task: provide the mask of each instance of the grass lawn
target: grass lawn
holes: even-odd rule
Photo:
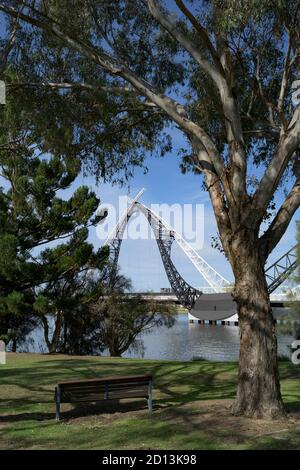
[[[237,364],[200,361],[186,362],[157,361],[98,357],[75,357],[59,355],[21,354],[8,353],[6,365],[0,365],[0,449],[186,449],[300,449],[300,367],[286,361],[280,362],[282,393],[290,416],[287,420],[271,422],[231,417],[230,405],[235,393],[237,370]],[[147,415],[146,400],[122,401],[116,404],[74,406],[67,404],[62,405],[62,421],[56,424],[53,394],[56,381],[91,378],[109,375],[151,373],[154,377],[154,409],[151,419]]]

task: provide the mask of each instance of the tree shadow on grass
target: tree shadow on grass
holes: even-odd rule
[[[91,416],[104,415],[112,415],[116,413],[121,414],[132,412],[146,412],[147,414],[148,409],[146,400],[142,400],[138,399],[138,400],[127,402],[121,402],[117,400],[104,402],[78,404],[74,403],[72,409],[64,409],[64,403],[61,406],[60,422],[77,418],[87,418]],[[0,415],[0,423],[12,423],[24,421],[46,421],[48,420],[55,421],[55,406],[53,401],[53,412],[24,412],[13,414]],[[155,410],[159,409],[159,405],[156,405]]]
[[[179,404],[183,404],[198,400],[206,400],[216,398],[229,399],[235,396],[236,381],[234,377],[226,378],[218,377],[220,373],[224,372],[218,365],[203,363],[199,362],[197,369],[193,374],[184,374],[179,377],[173,372],[168,379],[164,376],[160,377],[160,370],[163,366],[157,365],[153,371],[155,387],[165,398],[157,400],[160,402],[165,402],[170,399]],[[233,373],[236,367],[234,365],[226,368],[226,372]],[[177,369],[176,374],[181,371],[184,372],[184,366]],[[160,378],[160,380],[155,380],[155,378]],[[184,390],[179,388],[184,386]],[[224,367],[222,363],[221,367]]]
[[[56,382],[74,379],[86,379],[111,375],[130,375],[150,373],[154,376],[154,409],[161,409],[169,406],[180,405],[198,400],[205,400],[213,398],[233,398],[235,391],[235,381],[232,377],[223,379],[217,375],[224,372],[232,374],[236,368],[236,365],[210,364],[200,361],[196,363],[183,363],[167,362],[159,363],[153,362],[139,364],[119,361],[100,362],[67,358],[66,360],[58,359],[45,360],[36,362],[37,366],[4,370],[0,381],[4,385],[21,387],[23,396],[13,399],[8,387],[9,398],[0,400],[6,408],[14,410],[13,414],[2,417],[0,422],[31,420],[39,421],[53,419],[54,413],[48,412],[49,404],[54,407],[53,395]],[[63,413],[64,418],[68,419],[80,415],[88,415],[119,412],[123,413],[138,410],[141,406],[136,400],[131,402],[122,402],[118,403],[110,402],[98,403],[95,408],[92,404],[77,406]],[[44,405],[48,408],[45,413],[31,410],[25,413],[23,407],[39,405]],[[145,406],[145,402],[141,405]]]
[[[300,402],[299,397],[295,397],[295,401],[291,402],[286,404],[286,410],[288,414],[299,414],[299,420],[300,418]]]
[[[228,445],[243,444],[248,437],[228,427],[228,431],[220,425],[220,415],[224,413],[213,409],[215,404],[208,401],[215,400],[217,407],[229,406],[229,400],[235,396],[237,364],[211,363],[197,361],[188,363],[167,361],[140,362],[127,360],[109,360],[62,358],[52,358],[36,361],[28,367],[1,370],[0,384],[7,385],[7,399],[2,401],[8,410],[8,414],[0,417],[0,424],[17,423],[16,430],[24,435],[19,442],[17,438],[9,444],[17,447],[66,448],[124,448],[130,442],[131,448],[141,448],[144,442],[150,448],[158,445],[162,448],[172,445],[182,448],[215,448],[221,446],[225,437]],[[72,427],[72,433],[67,432],[68,427],[55,425],[55,406],[53,398],[54,386],[59,381],[78,379],[86,379],[111,375],[131,375],[152,373],[154,378],[154,413],[148,421],[146,400],[135,399],[128,401],[79,404],[71,409],[71,405],[62,405],[62,422]],[[287,406],[291,413],[300,407],[299,399],[293,384],[293,394],[287,391],[290,402]],[[274,440],[266,438],[260,442],[263,448],[274,448]],[[285,365],[282,371],[286,379],[294,378],[293,370]],[[101,430],[103,425],[107,431],[96,438],[94,425]],[[231,439],[226,437],[226,432],[238,435]],[[30,436],[30,429],[36,429],[39,434]],[[291,448],[296,448],[293,439],[287,445]],[[51,438],[46,436],[47,428],[53,434]],[[250,447],[257,448],[255,442],[249,442]],[[175,445],[170,436],[173,432]],[[130,427],[127,420],[122,418],[130,418]],[[14,399],[14,386],[16,386],[16,394]]]
[[[177,393],[175,389],[178,385],[192,389],[185,394],[191,398],[190,392],[198,393],[220,391],[231,395],[234,384],[234,380],[216,380],[216,375],[223,371],[218,366],[213,364],[209,365],[201,362],[194,367],[195,373],[186,373],[186,369],[190,366],[181,363],[145,364],[138,365],[134,363],[127,362],[123,363],[119,362],[100,363],[98,364],[93,361],[68,359],[65,361],[59,360],[42,361],[38,362],[39,366],[24,368],[7,369],[2,371],[0,383],[3,385],[18,386],[30,392],[45,393],[52,393],[49,387],[55,386],[57,382],[75,379],[81,380],[106,376],[111,375],[130,375],[151,373],[154,378],[154,387],[162,393],[171,397],[180,399],[182,392]],[[234,364],[232,367],[225,369],[231,373],[235,368]],[[32,395],[28,395],[28,400],[32,401]]]

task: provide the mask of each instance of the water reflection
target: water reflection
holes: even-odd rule
[[[239,352],[239,328],[236,326],[202,325],[188,322],[187,315],[183,314],[178,314],[175,325],[170,329],[162,327],[151,332],[145,335],[141,335],[144,345],[144,358],[154,359],[175,360],[187,361],[198,358],[217,361],[234,361],[238,360]],[[278,355],[290,357],[289,345],[291,345],[292,337],[279,335],[278,338]],[[129,357],[142,357],[141,353],[134,352],[123,355]]]

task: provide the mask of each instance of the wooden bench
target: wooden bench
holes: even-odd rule
[[[109,400],[117,400],[123,398],[135,398],[142,397],[147,399],[149,414],[152,410],[152,375],[138,375],[136,376],[117,376],[86,380],[62,382],[58,383],[55,389],[54,399],[56,403],[56,420],[60,420],[60,403],[98,402]]]

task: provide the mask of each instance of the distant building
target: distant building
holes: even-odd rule
[[[168,288],[162,288],[160,289],[160,293],[165,294],[173,294],[173,289],[170,287],[166,287]]]

